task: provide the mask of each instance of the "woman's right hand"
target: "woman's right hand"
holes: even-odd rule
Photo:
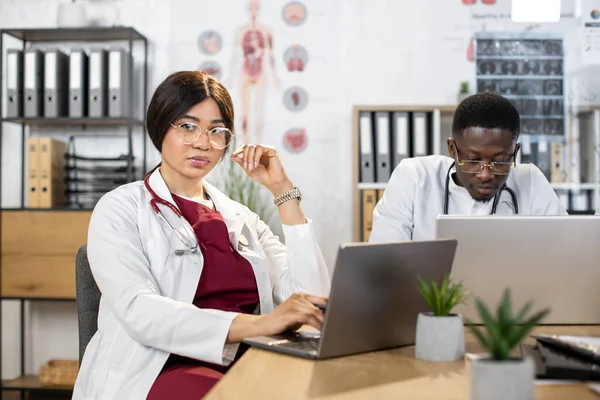
[[[306,324],[320,330],[323,322],[323,311],[314,304],[323,305],[327,305],[327,298],[303,293],[295,293],[271,312],[262,316],[243,314],[239,314],[232,322],[227,339],[227,343],[237,343],[242,341],[246,338],[256,336],[265,336],[278,334],[288,331],[296,330]]]
[[[315,305],[327,305],[327,298],[312,295],[304,293],[295,293],[277,307],[270,313],[262,316],[261,319],[262,330],[264,330],[264,335],[272,335],[295,330],[306,324],[320,330],[322,326],[324,317],[323,311]]]

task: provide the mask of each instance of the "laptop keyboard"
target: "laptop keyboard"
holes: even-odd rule
[[[317,351],[319,343],[319,338],[296,338],[286,342],[276,344],[278,347],[291,348],[300,350],[305,351]]]

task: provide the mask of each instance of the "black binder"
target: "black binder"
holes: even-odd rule
[[[600,364],[591,361],[574,352],[567,352],[562,349],[548,346],[539,342],[535,345],[521,345],[522,356],[531,356],[534,362],[536,375],[536,379],[568,380],[587,381],[600,381]]]

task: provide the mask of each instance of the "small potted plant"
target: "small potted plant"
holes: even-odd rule
[[[464,329],[462,315],[451,313],[452,309],[466,299],[466,294],[462,283],[454,283],[449,276],[445,276],[440,288],[435,280],[429,284],[419,277],[418,284],[418,289],[432,311],[418,314],[415,345],[415,358],[431,361],[454,361],[464,357]]]
[[[481,328],[477,328],[467,321],[468,327],[482,346],[488,352],[489,356],[474,360],[471,365],[471,398],[495,400],[505,399],[518,400],[534,400],[534,383],[535,371],[533,361],[528,357],[516,357],[511,352],[535,326],[549,313],[549,309],[542,310],[529,317],[527,316],[532,306],[531,302],[524,305],[514,316],[512,310],[510,291],[506,289],[497,308],[495,318],[490,312],[486,306],[480,299],[476,299],[477,310],[483,324]]]

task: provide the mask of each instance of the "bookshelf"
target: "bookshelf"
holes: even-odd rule
[[[134,180],[135,167],[133,166],[133,138],[134,128],[142,133],[143,148],[142,173],[146,170],[146,130],[145,131],[146,103],[147,103],[148,39],[132,27],[25,28],[0,29],[0,96],[7,99],[6,104],[15,99],[9,96],[7,71],[10,67],[8,62],[3,66],[3,61],[9,49],[21,51],[19,64],[13,64],[13,68],[20,70],[13,75],[18,77],[11,90],[22,90],[20,97],[26,98],[23,86],[24,69],[14,65],[23,65],[25,50],[35,48],[43,51],[51,46],[68,48],[68,52],[80,51],[90,54],[95,49],[122,49],[125,58],[132,58],[120,72],[123,73],[122,108],[118,114],[102,111],[100,116],[91,113],[88,108],[77,117],[70,113],[58,112],[54,115],[47,114],[32,117],[21,110],[17,116],[3,108],[4,102],[0,101],[0,138],[13,133],[20,136],[20,146],[13,150],[21,155],[21,164],[7,167],[15,168],[17,177],[20,171],[21,180],[11,190],[20,191],[21,207],[10,208],[0,207],[0,220],[2,224],[0,261],[0,301],[14,301],[19,303],[19,324],[11,329],[20,329],[20,376],[1,382],[0,393],[11,391],[21,395],[21,399],[35,394],[59,393],[67,396],[73,387],[52,387],[41,384],[37,375],[27,373],[26,362],[27,304],[32,302],[52,301],[53,302],[75,301],[75,257],[78,249],[86,240],[91,208],[60,206],[50,208],[32,208],[27,204],[27,180],[28,137],[40,131],[32,132],[31,128],[46,129],[50,131],[60,131],[63,127],[81,128],[83,135],[70,135],[69,144],[75,136],[109,137],[104,133],[100,135],[87,131],[88,127],[120,130],[116,136],[127,139],[127,180]],[[140,72],[134,71],[134,53],[141,58]],[[82,96],[86,98],[92,84],[81,83]],[[3,131],[4,125],[15,125],[21,129]],[[107,99],[116,96],[105,87]],[[67,78],[71,79],[71,71],[67,70]],[[0,338],[4,328],[0,322]],[[85,71],[79,73],[87,76],[88,66]],[[68,149],[65,158],[72,155]],[[0,141],[0,158],[3,150]],[[0,377],[3,368],[0,361]],[[0,176],[0,196],[2,183]]]

